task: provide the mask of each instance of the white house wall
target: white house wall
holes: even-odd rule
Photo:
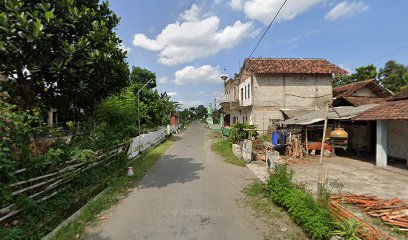
[[[251,77],[248,77],[246,80],[239,84],[239,96],[240,106],[250,106],[252,103],[252,90]],[[242,89],[243,91],[240,90]]]
[[[388,156],[403,159],[408,159],[408,149],[407,145],[408,141],[408,121],[404,120],[392,120],[388,121]]]
[[[375,94],[374,94],[372,90],[368,88],[364,88],[360,89],[353,94],[353,96],[364,97],[379,97]]]

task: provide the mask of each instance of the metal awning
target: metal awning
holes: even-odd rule
[[[339,116],[333,109],[329,109],[328,119],[335,120],[348,120],[354,117],[358,114],[365,111],[378,105],[379,104],[370,104],[368,105],[364,105],[356,107],[351,106],[347,106],[335,107],[333,108],[341,115]],[[319,109],[305,114],[301,114],[289,119],[279,122],[279,124],[284,125],[307,125],[316,123],[324,120],[325,116],[325,109]]]

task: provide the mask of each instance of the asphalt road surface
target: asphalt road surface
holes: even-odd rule
[[[106,213],[107,219],[92,227],[88,227],[84,237],[88,239],[103,239],[110,240],[133,239],[150,239],[154,240],[169,239],[215,239],[219,240],[238,239],[252,240],[264,238],[261,228],[265,228],[259,220],[255,218],[252,210],[248,207],[244,207],[240,202],[243,196],[242,189],[255,178],[248,168],[235,166],[224,162],[220,157],[211,151],[210,131],[198,123],[193,123],[186,131],[176,136],[177,140],[174,144],[143,179],[136,185],[134,190],[124,199]]]

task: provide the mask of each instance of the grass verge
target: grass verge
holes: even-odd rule
[[[225,140],[219,140],[215,141],[212,145],[212,150],[215,151],[218,155],[222,156],[225,162],[230,163],[234,165],[241,166],[245,166],[246,164],[244,160],[239,158],[233,154],[232,149],[232,143],[227,139]]]
[[[114,204],[120,201],[123,196],[127,194],[127,189],[133,185],[141,179],[170,147],[174,143],[174,139],[169,139],[160,145],[148,151],[129,165],[130,166],[134,167],[135,171],[134,170],[135,175],[131,177],[125,176],[125,171],[121,176],[113,178],[110,182],[105,192],[99,198],[85,206],[84,210],[70,222],[59,230],[51,239],[59,240],[62,239],[76,239],[76,235],[82,233],[87,223],[96,219],[99,213],[110,208]]]
[[[259,181],[255,181],[245,188],[244,192],[246,196],[245,203],[248,206],[252,207],[254,209],[257,218],[261,218],[267,225],[267,231],[264,235],[264,239],[276,239],[289,240],[287,239],[299,240],[308,239],[306,235],[300,227],[294,223],[288,214],[283,208],[277,206],[268,196],[267,192],[266,185]]]

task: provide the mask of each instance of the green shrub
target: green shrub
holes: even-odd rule
[[[336,230],[331,233],[335,235],[342,237],[343,239],[354,240],[363,240],[358,236],[363,232],[363,228],[360,222],[354,219],[355,218],[346,219],[342,218],[340,222],[335,222],[334,225],[336,229]]]
[[[259,134],[254,130],[243,130],[246,129],[255,129],[255,126],[247,123],[238,123],[233,125],[229,134],[229,140],[233,143],[238,143],[243,141],[244,140],[249,138],[249,136],[253,136],[255,137]]]
[[[291,180],[293,173],[288,171],[285,165],[279,165],[274,176],[269,177],[268,186],[269,194],[272,200],[286,209],[294,221],[301,226],[308,235],[313,239],[329,239],[332,229],[331,223],[333,220],[329,210],[324,206],[316,202],[310,194],[304,192],[298,188],[296,186]]]

